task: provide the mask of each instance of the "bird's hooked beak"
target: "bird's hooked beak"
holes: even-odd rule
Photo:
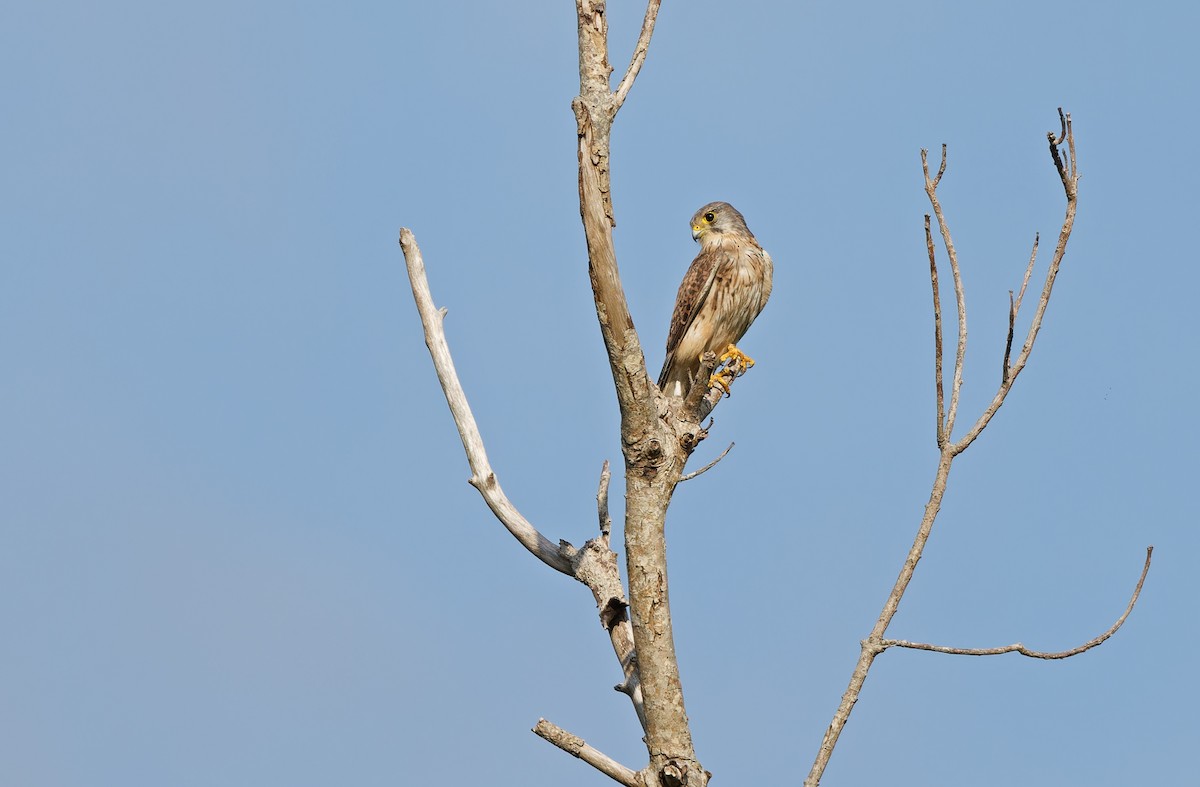
[[[703,231],[701,227],[697,225],[693,225],[691,229],[691,233],[693,240],[698,242]]]

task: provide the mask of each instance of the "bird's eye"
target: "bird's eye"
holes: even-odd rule
[[[704,216],[704,220],[709,223],[711,223],[715,220],[715,216],[713,212],[707,212]]]

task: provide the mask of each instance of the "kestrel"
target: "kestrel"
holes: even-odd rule
[[[657,384],[668,396],[685,396],[699,370],[701,355],[710,350],[727,357],[737,357],[752,364],[735,346],[765,306],[772,288],[773,263],[768,253],[759,245],[740,212],[726,202],[713,202],[699,209],[691,219],[692,237],[701,244],[701,249],[684,276],[678,292],[666,344],[666,358]],[[712,384],[722,384],[715,376]]]

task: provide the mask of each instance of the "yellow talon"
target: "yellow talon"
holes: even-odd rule
[[[730,389],[732,378],[727,378],[725,371],[710,376],[709,387],[717,387],[721,389],[726,397],[730,396]]]
[[[725,363],[732,360],[736,360],[743,364],[747,369],[755,365],[755,361],[744,353],[731,343],[719,357],[719,363]]]
[[[721,389],[726,397],[730,396],[731,382],[755,364],[754,360],[747,356],[734,345],[730,344],[718,359],[718,371],[710,377],[709,388],[716,387]]]

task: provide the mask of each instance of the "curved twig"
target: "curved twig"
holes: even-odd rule
[[[727,448],[722,453],[709,463],[701,468],[685,475],[680,478],[679,483],[690,480],[704,473],[712,468],[726,456],[734,446],[734,442],[731,442]]]
[[[1100,645],[1112,636],[1124,623],[1132,611],[1139,597],[1150,567],[1153,545],[1147,547],[1145,563],[1131,598],[1123,613],[1110,628],[1098,636],[1083,644],[1065,651],[1047,652],[1032,650],[1020,643],[991,648],[961,648],[898,640],[886,639],[881,642],[882,648],[897,647],[957,655],[980,656],[997,655],[1014,652],[1024,656],[1046,660],[1056,660],[1068,658],[1080,654]]]
[[[924,214],[924,229],[930,266],[930,275],[932,288],[935,334],[935,374],[936,396],[936,440],[940,451],[949,437],[945,431],[945,413],[943,367],[943,339],[939,284],[936,261],[935,248],[931,233],[930,214]],[[927,177],[928,171],[923,154],[922,162]]]
[[[1008,381],[1011,369],[1010,365],[1011,351],[1015,328],[1015,322],[1035,264],[1040,240],[1040,233],[1035,233],[1035,239],[1030,257],[1019,293],[1014,298],[1012,289],[1009,291],[1010,299],[1010,305],[1008,323],[1008,327],[1002,371],[1002,384]]]

